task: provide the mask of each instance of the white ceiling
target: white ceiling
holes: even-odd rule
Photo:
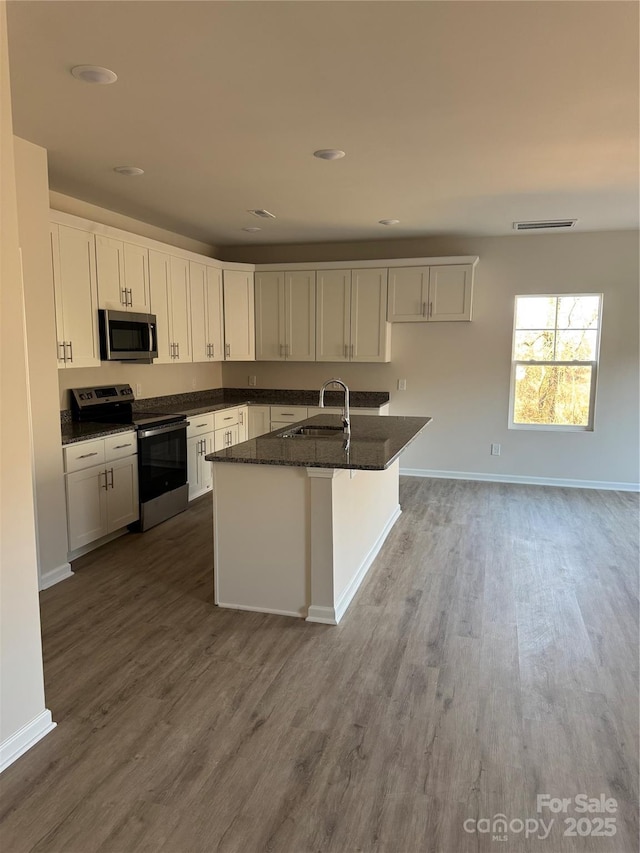
[[[453,234],[498,235],[511,233],[514,219],[579,218],[579,230],[638,228],[638,3],[631,2],[206,2],[10,0],[8,14],[15,133],[49,149],[51,188],[215,245],[316,242]],[[68,74],[76,64],[99,64],[114,70],[120,79],[112,86],[87,85]],[[332,163],[314,159],[311,152],[324,147],[342,147],[348,156]],[[113,172],[114,165],[142,166],[145,176],[127,179]],[[264,223],[247,214],[247,208],[268,208],[278,219]],[[400,218],[400,225],[385,227],[376,223],[380,218]],[[240,230],[253,224],[264,229],[253,236]]]

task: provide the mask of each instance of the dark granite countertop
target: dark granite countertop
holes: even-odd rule
[[[221,388],[210,390],[143,399],[134,403],[134,411],[139,412],[149,411],[192,416],[242,405],[285,405],[318,406],[318,390],[291,390],[244,388]],[[123,424],[78,423],[71,421],[71,412],[65,409],[61,414],[62,445],[103,437],[132,429],[131,425]],[[389,392],[363,392],[351,391],[350,404],[351,409],[364,408],[378,408],[389,402]],[[325,400],[327,406],[343,406],[343,392],[327,390]]]
[[[372,470],[385,470],[431,421],[431,417],[413,417],[353,415],[351,419],[351,439],[347,450],[343,435],[327,438],[282,438],[282,433],[290,430],[290,426],[205,456],[208,461],[288,466]],[[340,416],[321,414],[299,422],[311,426],[340,425]]]
[[[131,431],[135,429],[131,424],[107,424],[88,422],[83,423],[73,422],[69,422],[61,424],[62,442],[63,446],[83,441],[106,437],[113,434]]]

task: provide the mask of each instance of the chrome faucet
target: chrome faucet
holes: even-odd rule
[[[346,434],[350,435],[350,424],[349,401],[349,390],[346,384],[339,378],[334,378],[326,381],[321,387],[319,397],[319,407],[324,408],[324,396],[326,388],[331,385],[334,384],[340,385],[344,390],[344,404],[342,416],[343,430]]]

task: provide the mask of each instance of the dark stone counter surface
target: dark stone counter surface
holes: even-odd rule
[[[431,421],[431,417],[411,417],[351,415],[351,438],[347,447],[344,435],[340,433],[335,437],[312,437],[283,438],[282,434],[292,428],[281,429],[205,456],[208,461],[288,466],[372,470],[385,470]],[[300,422],[309,426],[340,425],[342,419],[337,415],[320,414]]]
[[[284,405],[317,406],[319,394],[318,390],[289,390],[246,388],[220,388],[210,390],[142,399],[134,403],[134,411],[139,412],[149,411],[175,414],[196,415],[240,405]],[[106,436],[131,429],[131,425],[89,423],[78,423],[71,421],[71,410],[62,410],[61,415],[62,445]],[[351,409],[364,408],[378,408],[389,402],[389,392],[363,392],[353,391],[350,396],[350,405]],[[325,404],[330,407],[343,405],[343,394],[339,391],[328,390],[325,395]]]

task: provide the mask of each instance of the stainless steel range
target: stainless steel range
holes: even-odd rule
[[[138,442],[138,464],[140,507],[140,521],[134,526],[142,530],[146,530],[186,509],[188,504],[187,461],[186,431],[188,423],[185,415],[133,410],[134,394],[129,384],[77,388],[71,390],[72,418],[77,421],[111,424],[130,424],[137,430]]]

